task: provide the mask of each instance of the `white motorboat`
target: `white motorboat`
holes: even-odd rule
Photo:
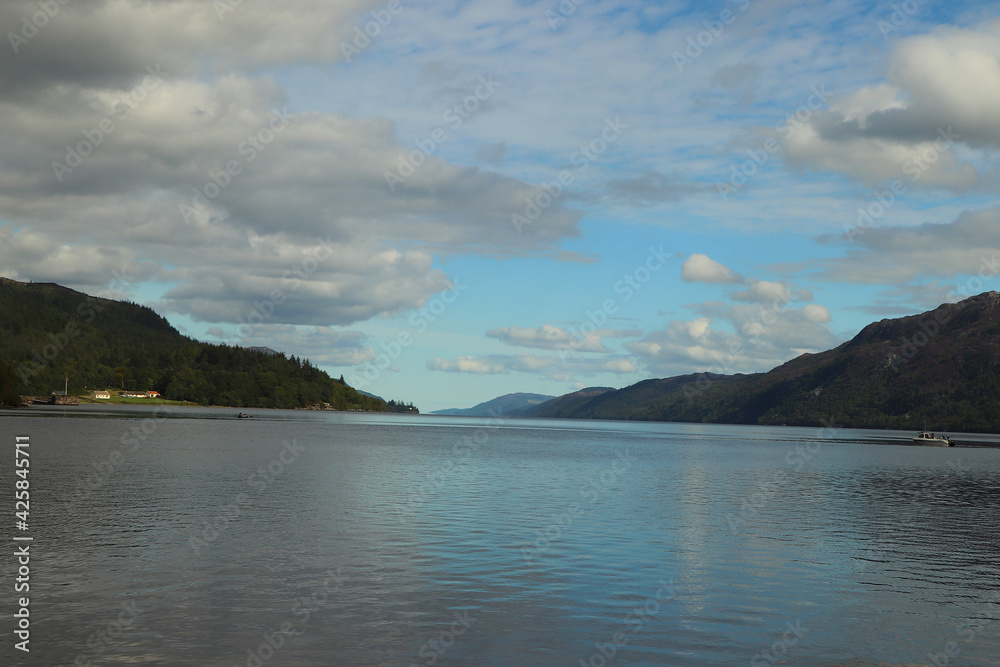
[[[947,437],[943,436],[935,436],[935,434],[922,431],[911,439],[916,444],[927,446],[940,446],[945,447],[954,446],[954,441]]]

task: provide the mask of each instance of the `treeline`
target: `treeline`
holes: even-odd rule
[[[163,398],[213,405],[264,408],[295,408],[326,403],[333,409],[387,411],[386,402],[362,394],[312,365],[307,359],[244,349],[243,347],[202,343],[181,335],[167,321],[146,306],[92,297],[53,284],[26,284],[5,280],[0,281],[0,359],[9,363],[17,394],[42,395],[64,388],[67,377],[71,394],[107,388],[160,392]]]
[[[19,393],[17,389],[17,373],[12,365],[4,361],[0,360],[0,407],[16,407],[19,403]]]
[[[388,412],[397,413],[406,413],[419,414],[419,411],[412,402],[404,404],[402,401],[389,400],[387,403],[387,408]]]
[[[996,365],[948,364],[952,375],[945,384],[935,385],[925,368],[915,366],[900,374],[888,367],[865,364],[856,358],[821,360],[814,356],[793,361],[769,373],[730,376],[701,374],[641,382],[632,386],[562,405],[542,405],[530,416],[625,420],[640,420],[715,423],[920,430],[926,425],[937,431],[1000,433],[1000,374]],[[814,361],[826,361],[817,367]]]

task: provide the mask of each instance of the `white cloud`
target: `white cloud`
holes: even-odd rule
[[[470,356],[466,356],[451,360],[435,357],[427,361],[427,369],[432,370],[450,372],[479,374],[508,374],[509,370],[504,365],[483,359]]]
[[[809,303],[799,308],[790,305],[797,301],[812,301],[813,295],[808,290],[798,289],[786,282],[739,278],[745,288],[734,290],[729,294],[734,303],[714,300],[686,306],[700,316],[690,320],[674,319],[664,328],[649,332],[639,340],[626,343],[625,348],[635,355],[648,372],[661,376],[670,376],[707,371],[725,374],[766,371],[805,352],[817,352],[832,348],[841,342],[828,325],[832,317],[825,306]],[[702,260],[694,266],[705,275],[736,277],[731,271],[701,255]]]
[[[930,34],[917,36],[901,41],[889,68],[888,76],[912,101],[905,110],[887,113],[884,118],[869,118],[879,132],[889,132],[891,122],[902,122],[928,134],[934,132],[936,127],[952,124],[965,133],[965,141],[971,145],[989,144],[1000,147],[1000,125],[996,113],[1000,101],[1000,18],[976,28],[943,27]]]
[[[739,301],[746,301],[759,303],[770,302],[781,302],[785,303],[789,302],[792,298],[791,290],[781,282],[759,280],[761,281],[753,281],[746,290],[737,290],[732,293],[732,299]]]
[[[981,186],[992,177],[975,166],[985,156],[978,151],[1000,148],[1000,121],[995,113],[1000,104],[1000,20],[973,28],[940,27],[932,33],[898,40],[886,74],[888,82],[864,87],[830,101],[829,110],[817,113],[803,123],[790,123],[784,133],[783,145],[785,158],[794,165],[810,167],[815,170],[840,172],[872,185],[888,179],[903,179],[908,186],[945,188],[961,192]]]
[[[575,343],[581,351],[589,351],[602,352],[607,351],[599,336],[592,334],[583,338],[575,337],[569,332],[552,325],[544,325],[536,328],[525,328],[514,326],[495,329],[487,331],[486,335],[511,345],[553,350],[569,348],[570,344]]]
[[[823,323],[831,321],[831,317],[828,309],[824,306],[813,304],[807,304],[801,309],[803,317],[810,322]]]
[[[267,324],[344,325],[418,308],[448,286],[444,272],[434,267],[435,258],[472,253],[494,256],[555,256],[563,239],[576,235],[580,213],[555,204],[518,235],[509,219],[539,187],[495,172],[454,165],[432,155],[392,193],[384,176],[414,152],[396,138],[394,125],[383,119],[318,112],[291,114],[284,110],[286,92],[272,79],[243,72],[258,65],[340,58],[338,34],[353,28],[357,12],[373,3],[298,0],[280,6],[246,2],[219,20],[211,3],[81,2],[65,6],[0,75],[0,90],[19,93],[1,96],[0,214],[6,225],[0,255],[7,276],[19,279],[54,280],[85,291],[97,291],[110,281],[112,267],[126,267],[137,283],[153,279],[171,286],[156,306],[210,323],[239,323],[267,305]],[[34,3],[6,3],[0,14],[19,19]],[[197,68],[224,62],[235,70],[220,76]],[[161,69],[156,55],[171,54]],[[81,46],[79,53],[58,41]]]
[[[662,329],[648,333],[642,340],[626,343],[625,347],[636,356],[648,371],[662,377],[705,371],[728,374],[740,372],[755,372],[766,371],[805,352],[817,352],[832,348],[842,341],[828,327],[829,313],[824,306],[808,304],[802,308],[718,304],[712,303],[705,306],[706,315],[690,320],[675,320]],[[716,327],[718,320],[726,322],[736,333]]]
[[[983,273],[989,277],[996,276],[1000,271],[994,258],[1000,253],[1000,206],[981,210],[966,211],[949,223],[928,223],[911,227],[878,226],[865,229],[853,236],[854,243],[844,256],[821,261],[822,270],[818,275],[820,279],[855,283],[881,284],[902,286],[912,282],[932,278],[938,279]]]
[[[451,360],[435,357],[427,362],[427,369],[432,370],[476,374],[508,374],[513,371],[530,374],[537,374],[551,380],[570,381],[579,376],[589,376],[607,373],[614,374],[632,374],[638,370],[632,361],[624,357],[602,358],[566,358],[525,355],[489,355],[484,357],[466,356]]]
[[[511,345],[531,348],[585,352],[606,353],[610,352],[602,340],[607,337],[618,338],[640,335],[636,330],[615,330],[601,329],[586,334],[575,330],[571,331],[547,324],[536,328],[525,328],[514,326],[488,330],[486,335]]]
[[[811,301],[814,297],[809,290],[792,288],[787,282],[748,279],[744,279],[744,283],[748,288],[741,290],[734,290],[731,294],[731,298],[735,301],[774,305],[785,305],[794,301]]]
[[[249,327],[211,327],[206,332],[208,336],[223,340],[230,344],[246,347],[256,346],[267,347],[286,354],[307,357],[317,366],[338,367],[349,367],[375,360],[377,354],[368,343],[368,337],[364,332],[321,326],[301,326],[266,323]]]
[[[689,282],[722,283],[739,283],[743,280],[739,275],[720,263],[710,259],[707,255],[696,253],[690,256],[682,265],[682,279]]]

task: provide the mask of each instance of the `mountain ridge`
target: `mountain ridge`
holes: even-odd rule
[[[494,416],[498,415],[509,416],[515,415],[521,411],[555,398],[555,396],[522,392],[503,395],[493,399],[478,404],[470,408],[452,408],[435,411],[429,414],[452,416]]]
[[[833,419],[838,425],[869,428],[922,429],[924,421],[938,430],[977,432],[1000,432],[1000,292],[986,292],[955,303],[947,303],[923,313],[870,323],[850,340],[824,352],[803,354],[763,373],[727,375],[704,373],[645,380],[624,388],[600,394],[566,407],[568,394],[541,405],[525,416],[783,425],[816,425]]]

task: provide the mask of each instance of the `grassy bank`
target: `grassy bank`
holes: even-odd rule
[[[109,399],[95,399],[90,396],[79,396],[79,400],[81,404],[118,404],[141,405],[162,405],[185,406],[195,406],[199,404],[195,403],[183,401],[178,401],[163,399],[129,398],[125,398],[117,396],[113,396]]]

